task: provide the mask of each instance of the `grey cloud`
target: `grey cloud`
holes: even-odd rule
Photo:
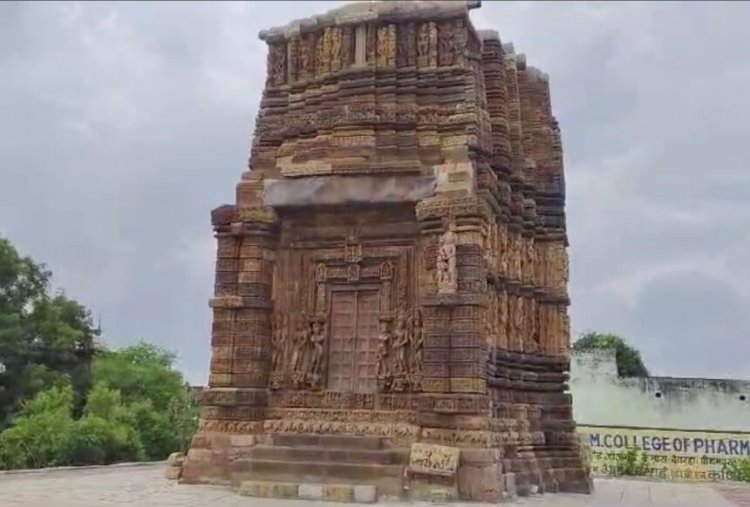
[[[143,337],[180,352],[180,365],[194,382],[204,382],[208,366],[210,314],[206,302],[212,290],[213,250],[208,210],[233,199],[234,186],[244,168],[265,72],[265,48],[257,38],[258,30],[329,9],[342,2],[5,3],[0,6],[0,229],[24,251],[49,263],[60,286],[102,315],[109,342],[119,346]],[[750,149],[745,139],[750,79],[750,50],[745,42],[750,3],[562,2],[487,2],[472,15],[480,28],[492,28],[551,76],[553,104],[562,126],[567,172],[574,329],[610,329],[624,334],[643,349],[650,368],[657,373],[714,375],[743,373],[735,358],[748,356],[748,324],[741,310],[749,300],[750,273],[743,259],[750,257],[750,183],[745,165]],[[715,350],[733,350],[724,357]]]

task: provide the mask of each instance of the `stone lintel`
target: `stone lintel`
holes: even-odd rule
[[[256,298],[245,297],[239,296],[224,296],[220,297],[215,297],[209,301],[209,306],[212,308],[235,309],[242,308],[271,309],[273,303],[266,301],[259,300]]]
[[[378,204],[388,204],[410,202],[417,202],[434,194],[437,180],[431,176],[328,176],[269,181],[266,186],[263,196],[264,205],[279,208],[311,206]]]

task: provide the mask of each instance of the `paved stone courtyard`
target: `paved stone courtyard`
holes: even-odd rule
[[[181,485],[163,479],[164,465],[88,469],[0,475],[0,507],[12,507],[50,505],[58,507],[109,507],[114,506],[191,507],[340,507],[341,504],[318,502],[258,499],[239,496],[224,487]],[[597,480],[596,492],[593,496],[560,494],[520,499],[512,505],[543,507],[642,507],[646,506],[667,507],[750,507],[750,486],[714,486],[706,484],[669,483],[624,480]]]

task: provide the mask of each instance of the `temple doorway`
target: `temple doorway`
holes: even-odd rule
[[[328,377],[327,388],[332,391],[366,393],[374,393],[377,389],[377,380],[376,376],[380,309],[380,299],[379,290],[372,288],[354,289],[347,287],[339,289],[333,288],[331,292],[330,305],[330,330],[328,360]]]

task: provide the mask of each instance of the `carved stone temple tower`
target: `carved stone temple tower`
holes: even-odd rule
[[[185,482],[226,482],[237,486],[246,481],[375,485],[380,497],[420,498],[440,487],[450,496],[468,500],[499,501],[508,489],[589,492],[590,484],[577,449],[567,382],[569,339],[563,161],[559,128],[551,112],[548,76],[532,67],[494,32],[476,32],[467,14],[479,3],[412,1],[358,3],[259,34],[268,47],[267,75],[248,166],[236,188],[236,203],[212,211],[217,248],[210,379],[202,399],[201,423],[182,471]],[[435,476],[417,473],[408,463],[415,443],[437,444],[460,451],[457,468]]]

